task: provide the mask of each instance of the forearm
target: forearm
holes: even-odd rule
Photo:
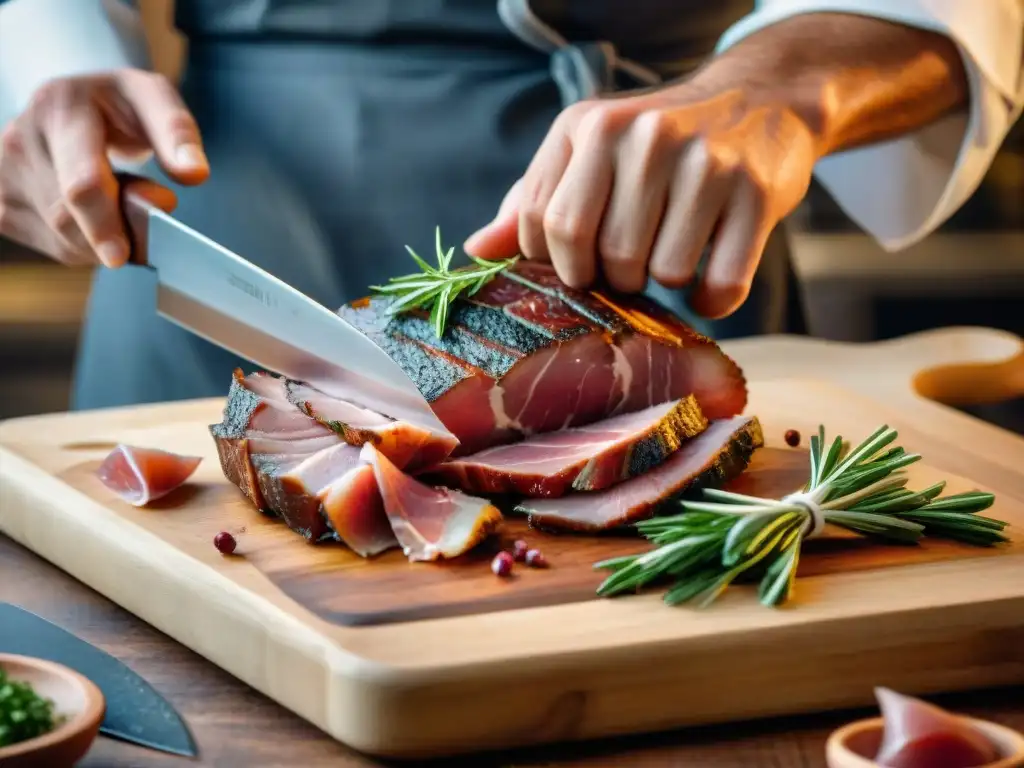
[[[919,128],[968,103],[968,85],[962,59],[956,45],[944,35],[865,16],[839,13],[812,13],[795,16],[762,29],[717,56],[688,83],[677,87],[714,91],[735,89],[747,98],[785,105],[803,119],[818,139],[820,156],[897,136]]]
[[[119,0],[0,0],[0,126],[23,110],[37,88],[45,82],[57,77],[127,67],[148,67],[148,55],[145,38],[137,12],[132,6]]]

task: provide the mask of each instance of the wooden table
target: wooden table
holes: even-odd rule
[[[357,754],[0,534],[0,600],[11,601],[58,623],[119,658],[152,683],[181,712],[194,732],[201,754],[197,762],[145,750],[100,737],[82,764],[83,768],[136,768],[183,765],[248,766],[337,766],[341,768],[387,765]],[[920,394],[947,402],[996,401],[1024,394],[1024,350],[1019,339],[989,331],[961,330],[919,335],[908,346],[903,342],[854,349],[793,338],[767,356],[756,340],[728,343],[728,350],[747,371],[761,380],[799,375],[830,379],[860,393],[884,399],[891,406],[927,411],[938,407]],[[504,766],[713,766],[717,768],[779,768],[824,766],[824,744],[832,729],[867,712],[833,713],[535,749],[514,754],[480,755],[441,761],[439,765]],[[1024,686],[937,698],[938,703],[1024,731]],[[996,432],[991,445],[977,447],[977,457],[992,461],[1008,461]]]

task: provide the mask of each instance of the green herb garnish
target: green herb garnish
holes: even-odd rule
[[[446,252],[442,247],[439,226],[436,231],[436,252],[438,267],[432,267],[407,245],[406,249],[421,268],[421,272],[390,279],[386,286],[369,286],[378,296],[392,296],[396,299],[388,307],[388,314],[395,314],[418,308],[430,307],[430,321],[438,338],[444,334],[449,308],[462,293],[472,296],[489,281],[518,261],[518,256],[507,260],[489,261],[469,255],[474,264],[453,270],[449,266],[455,249],[451,247]]]
[[[5,670],[0,667],[0,748],[8,746],[41,736],[53,730],[59,722],[55,715],[53,702],[38,695],[28,683],[10,680]]]
[[[663,581],[674,581],[663,598],[670,605],[693,602],[701,607],[709,605],[736,579],[760,578],[759,597],[761,604],[777,607],[791,596],[803,541],[818,535],[827,523],[867,536],[904,544],[914,544],[927,535],[947,538],[978,546],[992,546],[1009,540],[1002,532],[1007,523],[976,514],[994,504],[991,493],[967,492],[940,498],[945,481],[916,492],[905,488],[909,478],[902,468],[922,458],[899,447],[887,448],[897,437],[897,431],[883,425],[852,451],[839,436],[826,448],[824,427],[810,441],[810,479],[803,489],[780,500],[763,499],[716,489],[704,489],[703,496],[710,501],[679,501],[682,513],[636,523],[636,529],[657,546],[649,552],[601,561],[595,567],[613,572],[598,588],[599,595],[611,596]]]

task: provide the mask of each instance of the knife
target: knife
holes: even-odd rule
[[[106,699],[106,712],[99,731],[111,737],[168,753],[190,757],[198,756],[195,743],[185,723],[171,705],[147,682],[117,659],[55,624],[14,604],[0,601],[0,652],[36,657],[62,664],[80,673],[98,686]]]
[[[328,392],[368,392],[394,406],[393,418],[411,412],[436,432],[450,435],[407,373],[376,343],[337,314],[252,263],[188,227],[130,190],[123,195],[123,206],[132,246],[131,264],[155,271],[157,280],[157,311],[164,317],[207,340],[282,376],[311,384]]]

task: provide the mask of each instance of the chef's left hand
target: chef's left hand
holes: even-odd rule
[[[710,91],[680,86],[658,92],[577,103],[560,113],[523,177],[511,188],[494,220],[466,241],[466,251],[482,258],[504,258],[520,253],[531,260],[550,261],[565,284],[583,289],[601,275],[615,289],[632,293],[644,289],[648,275],[669,288],[681,288],[693,282],[703,252],[710,244],[710,257],[690,302],[696,313],[715,319],[731,314],[745,301],[769,234],[780,220],[794,210],[806,193],[821,145],[811,125],[779,99],[739,87]]]

